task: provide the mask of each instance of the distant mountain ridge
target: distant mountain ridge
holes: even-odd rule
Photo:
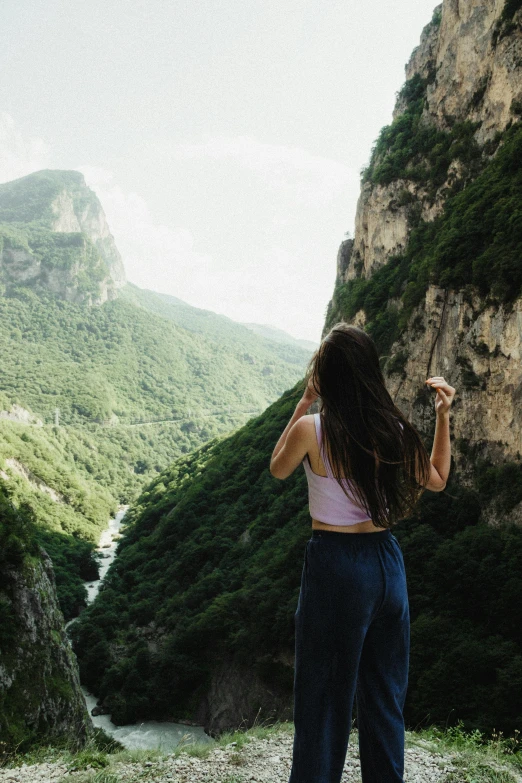
[[[172,295],[139,288],[132,283],[128,283],[119,291],[119,297],[170,320],[189,331],[203,335],[214,341],[219,340],[233,343],[245,349],[249,347],[256,352],[262,346],[292,364],[304,365],[314,349],[314,344],[304,340],[298,340],[280,330],[255,324],[245,324],[234,321],[226,316],[209,310],[197,308]]]
[[[243,325],[250,329],[254,332],[267,338],[279,342],[285,342],[298,345],[306,350],[313,351],[319,347],[319,343],[300,338],[296,338],[284,331],[276,327],[267,324],[247,323],[243,322]]]

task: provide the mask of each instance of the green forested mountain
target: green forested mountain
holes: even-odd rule
[[[277,342],[296,344],[305,349],[312,351],[318,348],[318,344],[304,339],[297,339],[293,337],[286,332],[273,326],[253,323],[244,323],[244,325],[255,333]]]
[[[53,558],[62,608],[67,617],[76,614],[85,596],[82,581],[97,573],[90,553],[110,513],[136,496],[140,487],[179,455],[187,454],[210,439],[233,430],[261,411],[301,375],[310,352],[266,340],[228,319],[128,285],[124,288],[123,267],[98,199],[78,172],[42,171],[0,186],[0,348],[2,357],[0,383],[0,475],[17,503],[27,503],[36,516],[41,541]],[[20,408],[28,415],[11,419]]]
[[[67,619],[76,615],[85,604],[86,594],[82,581],[97,578],[98,568],[93,552],[101,531],[106,526],[108,517],[117,510],[117,499],[111,491],[88,473],[93,453],[101,471],[109,455],[98,454],[95,440],[84,439],[81,432],[35,426],[13,421],[0,420],[0,485],[18,508],[27,508],[36,522],[32,528],[37,540],[52,558],[61,607]]]
[[[234,346],[246,356],[250,350],[250,361],[255,364],[260,358],[263,347],[269,364],[264,369],[264,374],[269,374],[270,359],[278,358],[292,364],[303,366],[303,362],[308,358],[315,348],[314,344],[304,340],[296,340],[280,330],[255,324],[239,324],[222,315],[194,307],[173,296],[141,289],[129,282],[120,291],[120,297],[171,320],[178,325],[192,332],[208,337],[213,341],[224,342]]]
[[[0,299],[1,338],[4,361],[3,391],[14,401],[27,405],[47,422],[54,420],[54,408],[60,408],[60,422],[64,425],[114,424],[131,425],[140,421],[183,420],[192,431],[203,426],[198,419],[222,418],[226,423],[226,411],[245,417],[260,410],[302,372],[308,353],[295,351],[292,363],[282,358],[279,343],[273,347],[243,328],[246,338],[244,342],[210,338],[179,327],[173,321],[119,299],[94,307],[37,295],[31,290],[20,289],[16,295]],[[213,429],[212,420],[205,425]]]
[[[70,301],[101,302],[115,297],[125,278],[121,257],[108,228],[100,203],[95,194],[86,185],[83,175],[75,171],[44,170],[0,185],[0,284],[7,293],[20,284],[39,292],[52,293]]]
[[[394,527],[406,559],[412,621],[412,648],[406,720],[412,728],[426,723],[451,724],[461,719],[469,729],[513,731],[521,725],[522,651],[522,487],[520,394],[521,317],[520,236],[522,208],[520,99],[515,98],[520,75],[509,54],[521,28],[520,3],[507,3],[495,17],[476,1],[463,8],[445,2],[437,8],[407,69],[407,80],[398,96],[393,122],[382,130],[362,178],[355,237],[344,244],[325,329],[340,318],[365,325],[376,341],[391,391],[430,445],[434,421],[432,401],[422,384],[427,372],[443,372],[458,388],[452,423],[454,466],[445,493],[424,493],[416,513]],[[299,471],[284,483],[270,477],[269,456],[297,401],[297,386],[234,435],[211,443],[166,470],[147,487],[129,513],[130,524],[105,587],[75,627],[75,645],[84,679],[119,722],[148,717],[193,717],[218,730],[269,714],[288,715],[292,693],[293,615],[296,609],[305,540],[310,532],[304,472]],[[254,693],[247,715],[229,712],[236,696],[231,683],[226,694],[229,713],[222,719],[215,693],[223,693],[223,672]],[[459,46],[469,70],[454,77]],[[246,664],[255,672],[249,681],[243,677]]]

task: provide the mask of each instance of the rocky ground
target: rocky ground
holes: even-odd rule
[[[87,768],[79,769],[76,761],[58,761],[0,769],[0,783],[45,783],[49,782],[96,783],[188,783],[287,783],[290,774],[293,734],[288,731],[280,731],[263,738],[254,737],[243,743],[232,742],[222,747],[213,748],[206,756],[196,756],[184,751],[158,757],[153,760],[132,761],[123,754],[108,757],[108,765],[100,769]],[[467,783],[495,781],[499,783],[522,783],[522,776],[492,759],[485,759],[478,766],[460,752],[437,752],[427,745],[407,743],[404,781],[408,783]],[[356,731],[351,737],[343,775],[341,783],[361,783]]]

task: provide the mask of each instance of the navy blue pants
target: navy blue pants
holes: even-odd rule
[[[403,783],[404,761],[404,729],[403,710],[408,681],[410,630],[409,604],[403,556],[399,543],[389,529],[367,533],[314,530],[306,545],[299,598],[295,616],[294,735],[292,768],[289,783],[340,783],[343,771],[351,727],[354,698],[356,705],[362,783]]]

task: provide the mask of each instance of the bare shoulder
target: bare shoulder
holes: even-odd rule
[[[309,427],[315,426],[314,423],[314,414],[306,414],[299,418],[296,423],[301,425],[301,427]]]
[[[293,425],[295,432],[305,442],[313,442],[315,439],[315,431],[314,414],[308,414],[299,418]]]

